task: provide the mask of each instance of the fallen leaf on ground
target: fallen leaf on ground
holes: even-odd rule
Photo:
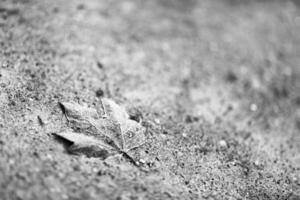
[[[130,119],[128,114],[125,109],[110,99],[103,98],[98,109],[90,108],[76,103],[60,102],[59,104],[68,122],[68,126],[73,130],[56,133],[53,134],[72,143],[72,145],[68,147],[68,151],[75,154],[84,154],[90,157],[97,157],[106,158],[113,155],[120,154],[124,155],[124,157],[136,164],[138,163],[131,157],[129,152],[145,143],[145,128],[139,123]]]

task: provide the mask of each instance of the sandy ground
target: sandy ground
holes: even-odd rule
[[[150,1],[134,0],[130,1],[108,0],[67,0],[0,0],[0,186],[0,199],[114,199],[118,200],[159,199],[300,199],[300,11],[298,1],[194,0],[154,0]],[[61,100],[95,106],[102,96],[108,97],[142,115],[148,142],[138,149],[139,157],[147,171],[141,170],[122,157],[118,162],[69,154],[62,143],[51,134],[66,130],[66,122],[58,104]]]

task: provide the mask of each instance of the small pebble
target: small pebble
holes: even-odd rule
[[[37,117],[39,125],[42,126],[46,125],[45,124],[45,123],[41,117],[41,116],[38,115]]]
[[[101,62],[97,61],[97,63],[96,63],[98,68],[101,69],[103,69],[103,64]]]
[[[250,106],[250,110],[253,112],[257,111],[258,107],[256,104],[251,104]]]
[[[96,96],[99,97],[103,97],[104,96],[104,92],[100,87],[96,92]]]
[[[238,78],[234,72],[228,72],[227,76],[226,74],[226,79],[227,81],[232,83],[237,81],[238,79]]]
[[[11,159],[9,159],[8,162],[10,165],[14,165],[15,163],[15,161]]]
[[[259,160],[255,160],[254,165],[256,166],[260,166],[260,164]]]
[[[99,171],[99,169],[94,167],[93,169],[92,167],[92,172],[94,173],[98,173]]]
[[[135,121],[137,122],[141,122],[143,117],[142,118],[142,113],[136,108],[132,108],[128,110],[129,115],[130,119]]]
[[[142,164],[145,164],[147,162],[145,160],[141,159],[138,161]]]
[[[46,157],[46,159],[52,161],[53,160],[53,156],[49,154],[47,154]]]
[[[292,177],[292,181],[295,182],[299,181],[298,180],[297,177]]]
[[[184,156],[183,155],[183,153],[179,151],[178,153],[177,151],[177,156],[180,157]]]
[[[227,144],[225,140],[220,140],[219,142],[219,146],[223,148],[226,148],[227,146]]]
[[[154,120],[156,124],[160,124],[160,120],[157,118],[154,119]]]

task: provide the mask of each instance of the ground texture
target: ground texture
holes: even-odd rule
[[[120,200],[137,199],[300,199],[300,10],[298,1],[210,0],[154,0],[150,1],[136,0],[131,1],[69,0],[0,0],[0,199],[116,199]],[[122,157],[118,162],[69,154],[61,143],[52,134],[66,129],[66,122],[58,105],[58,101],[70,101],[94,107],[103,95],[125,105],[133,117],[142,117],[146,129],[147,143],[138,149],[141,162],[148,171],[141,170]]]

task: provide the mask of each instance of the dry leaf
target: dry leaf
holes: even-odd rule
[[[68,147],[68,151],[71,153],[76,154],[84,154],[88,156],[89,157],[99,157],[106,158],[110,155],[116,154],[117,153],[114,148],[113,148],[102,141],[96,139],[91,136],[87,136],[83,134],[79,134],[74,132],[69,132],[65,131],[67,132],[61,132],[56,134],[56,135],[65,139],[72,142],[72,145]]]
[[[119,106],[113,101],[109,99],[103,99],[102,102],[104,110],[105,113],[112,119],[116,121],[120,124],[122,135],[124,141],[123,148],[125,150],[130,150],[137,147],[141,145],[145,142],[145,138],[144,131],[145,133],[145,128],[143,127],[137,122],[133,120],[129,119],[129,116],[124,108]]]
[[[84,154],[88,156],[105,158],[116,153],[121,153],[126,157],[133,161],[134,159],[129,155],[129,151],[140,146],[145,143],[145,128],[135,121],[130,119],[128,114],[125,109],[117,104],[112,99],[103,98],[101,101],[101,108],[99,108],[104,114],[100,115],[97,109],[90,108],[74,103],[60,102],[59,104],[63,112],[67,119],[69,127],[73,129],[73,131],[60,132],[55,134],[60,137],[71,142],[73,144],[67,149],[74,154]]]

